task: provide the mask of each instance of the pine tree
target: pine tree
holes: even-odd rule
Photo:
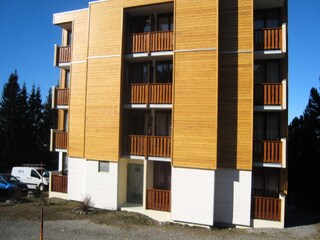
[[[32,147],[31,149],[34,161],[34,162],[38,163],[41,161],[41,157],[42,141],[41,137],[42,133],[41,129],[43,120],[42,119],[43,107],[41,99],[41,95],[39,85],[36,89],[34,85],[32,87],[31,93],[30,93],[28,102],[29,108],[29,112],[28,112],[30,119],[31,125],[30,138],[32,142]]]
[[[45,102],[43,107],[42,128],[41,126],[42,132],[42,145],[43,157],[46,161],[47,168],[51,169],[49,168],[55,169],[56,165],[57,153],[53,152],[50,152],[50,129],[56,129],[57,127],[57,111],[54,109],[52,109],[52,93],[51,88],[50,88]]]
[[[305,194],[317,196],[320,196],[319,191],[314,191],[314,187],[318,182],[318,173],[320,166],[320,95],[318,90],[314,88],[311,88],[309,100],[302,116],[293,119],[289,126],[289,190],[297,192],[301,194]]]
[[[20,87],[18,81],[18,75],[16,71],[10,75],[7,83],[4,84],[0,106],[0,140],[1,168],[3,170],[9,170],[11,167],[20,163],[22,159],[20,159],[19,152],[22,149],[19,149],[19,142],[21,131],[21,122],[19,122],[19,114],[17,106],[19,101]]]

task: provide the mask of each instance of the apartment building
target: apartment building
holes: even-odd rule
[[[193,2],[185,0],[108,0],[91,2],[86,9],[54,14],[52,22],[63,30],[61,46],[55,45],[54,65],[60,69],[60,85],[53,88],[53,98],[52,107],[58,110],[58,129],[51,130],[51,150],[59,152],[59,170],[51,173],[50,196],[82,201],[86,196],[90,197],[95,207],[104,209],[136,211],[162,221],[173,221],[207,226],[222,225],[257,227],[284,227],[287,187],[287,159],[286,148],[288,107],[287,102],[288,62],[287,39],[287,0],[206,0]]]

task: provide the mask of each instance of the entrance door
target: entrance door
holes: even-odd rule
[[[127,202],[136,203],[142,204],[143,196],[143,165],[141,164],[128,164],[128,168],[127,187]]]

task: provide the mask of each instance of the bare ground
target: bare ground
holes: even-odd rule
[[[254,229],[248,228],[244,229],[228,228],[217,229],[219,228],[207,229],[177,224],[160,224],[145,216],[131,212],[96,210],[94,214],[88,215],[76,214],[71,211],[75,208],[80,206],[78,202],[55,199],[46,199],[29,198],[25,201],[13,204],[7,203],[0,199],[0,239],[39,239],[41,208],[43,205],[44,213],[44,239],[66,239],[70,240],[77,239],[146,239],[150,240],[155,239],[320,239],[320,219],[318,213],[312,212],[304,213],[306,212],[295,210],[288,214],[290,227],[281,230],[277,229]]]

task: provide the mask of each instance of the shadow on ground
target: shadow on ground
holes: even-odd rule
[[[307,225],[315,224],[320,223],[320,198],[318,197],[312,197],[308,196],[310,197],[299,198],[297,197],[294,202],[292,201],[288,203],[286,211],[286,227],[293,227]]]

